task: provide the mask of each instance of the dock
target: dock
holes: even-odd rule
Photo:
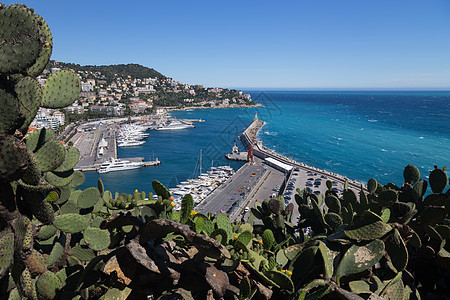
[[[247,152],[245,151],[246,152],[232,153],[226,154],[225,156],[228,160],[241,161],[247,161]]]

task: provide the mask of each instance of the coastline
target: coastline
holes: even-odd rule
[[[359,189],[363,186],[363,189],[367,189],[366,184],[357,181],[336,173],[311,166],[305,164],[301,162],[298,162],[292,159],[282,155],[264,146],[263,145],[261,140],[257,140],[257,135],[259,131],[266,123],[263,121],[255,118],[252,123],[242,134],[240,138],[245,148],[247,149],[253,140],[254,142],[253,151],[256,157],[263,159],[270,157],[287,164],[304,170],[316,173],[330,177],[335,180],[342,183],[348,182],[348,185],[354,189]]]
[[[225,106],[223,105],[219,105],[212,107],[202,107],[198,106],[188,107],[179,108],[169,107],[159,107],[164,109],[167,111],[185,111],[203,109],[230,108],[247,108],[264,107],[262,104],[258,103],[254,104],[256,105],[246,105],[234,104]]]

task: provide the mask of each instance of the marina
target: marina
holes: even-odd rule
[[[98,171],[103,164],[108,164],[113,160],[118,162],[118,147],[123,148],[131,148],[143,146],[147,141],[151,141],[149,130],[176,130],[194,128],[193,122],[202,122],[205,120],[191,120],[185,119],[179,120],[163,115],[151,115],[143,117],[112,119],[87,123],[77,126],[74,130],[75,133],[72,139],[73,144],[80,152],[80,160],[74,169],[82,171]],[[127,160],[135,163],[139,162],[140,167],[156,166],[162,163],[156,158],[149,160],[145,160],[144,157],[132,157],[130,158],[122,158],[122,160]]]

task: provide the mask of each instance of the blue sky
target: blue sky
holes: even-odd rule
[[[359,0],[235,1],[120,1],[86,0],[72,1],[39,0],[22,2],[32,8],[47,20],[54,36],[54,48],[52,59],[84,65],[89,64],[101,65],[106,64],[137,63],[154,68],[165,75],[186,83],[211,86],[250,88],[295,88],[299,89],[342,88],[450,88],[450,0],[391,0],[363,1]],[[6,4],[16,3],[7,0]]]

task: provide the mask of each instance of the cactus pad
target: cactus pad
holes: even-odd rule
[[[12,83],[7,81],[4,79],[0,79],[0,134],[13,134],[16,128],[20,128],[23,123],[23,119],[19,118],[20,107],[18,102],[16,98],[16,94]]]
[[[182,198],[181,205],[181,215],[180,219],[181,223],[186,223],[190,215],[194,205],[194,201],[191,195],[189,193]],[[160,186],[157,184],[155,184],[155,187]]]
[[[226,244],[232,237],[233,235],[233,231],[232,226],[229,219],[226,214],[221,213],[216,216],[215,222],[218,229],[221,229],[225,231],[227,236],[226,237],[227,240],[223,240],[222,238],[222,243]]]
[[[47,142],[55,139],[55,135],[53,131],[45,128],[41,128],[43,129],[37,130],[28,135],[25,140],[26,142],[27,148],[32,151],[35,152]]]
[[[341,204],[340,200],[335,196],[330,194],[325,197],[325,202],[328,208],[328,212],[332,212],[338,214],[341,212]]]
[[[325,214],[324,219],[327,224],[334,230],[336,230],[339,226],[343,224],[343,221],[339,214],[332,212],[328,212],[330,213]]]
[[[54,299],[56,296],[57,290],[61,289],[62,288],[62,284],[60,280],[53,272],[49,271],[47,271],[39,277],[36,283],[37,290],[40,296],[44,298],[45,299]]]
[[[406,268],[408,261],[408,251],[404,242],[399,233],[397,229],[394,229],[392,236],[386,241],[386,250],[391,259],[393,265],[397,271],[401,271]]]
[[[269,250],[271,249],[276,242],[272,231],[270,229],[266,229],[262,234],[262,240],[264,249]]]
[[[278,271],[273,270],[271,271],[264,272],[264,275],[278,285],[279,285],[280,288],[285,290],[289,293],[293,293],[295,290],[294,285],[290,277],[285,274]]]
[[[43,96],[41,106],[48,108],[62,108],[67,106],[73,103],[78,97],[81,90],[80,80],[77,75],[70,71],[65,70],[61,70],[54,73],[49,77],[45,83],[43,91]]]
[[[162,197],[162,199],[169,199],[171,195],[167,188],[161,183],[159,181],[155,180],[152,181],[152,186],[156,194],[157,195]]]
[[[437,168],[432,171],[431,172],[429,176],[429,181],[431,189],[434,193],[442,193],[446,187],[448,183],[448,177],[445,171],[441,169]]]
[[[71,183],[71,187],[74,188],[75,188],[83,184],[85,180],[85,175],[80,171],[75,171],[73,174],[72,182]]]
[[[68,171],[74,167],[78,163],[79,159],[80,153],[78,149],[74,147],[65,147],[65,158],[61,165],[53,171],[58,172],[63,172]]]
[[[392,230],[391,226],[381,221],[377,221],[372,223],[361,226],[354,229],[348,229],[344,231],[346,236],[352,239],[359,240],[373,240],[381,237]]]
[[[40,168],[42,172],[52,171],[59,167],[63,162],[65,158],[65,150],[62,144],[55,140],[50,140],[43,145],[35,154],[36,159]]]
[[[96,256],[93,250],[89,248],[78,245],[77,245],[71,249],[71,254],[76,258],[82,261],[89,261],[95,258]]]
[[[58,262],[62,256],[64,252],[66,241],[66,235],[62,233],[61,233],[60,237],[56,240],[54,245],[49,256],[48,255],[46,263],[50,266]]]
[[[51,33],[49,28],[46,22],[43,18],[38,15],[34,14],[36,20],[39,25],[40,30],[42,39],[42,46],[41,51],[36,61],[32,66],[27,69],[27,74],[30,76],[35,77],[39,75],[45,68],[51,56],[53,45],[53,41]]]
[[[104,250],[105,249],[109,246],[110,242],[110,235],[108,231],[107,230],[103,230],[96,228],[88,228],[84,231],[83,235],[84,239],[91,249],[98,251]]]
[[[53,225],[45,225],[41,227],[37,236],[37,239],[40,240],[46,240],[55,235],[57,230]]]
[[[75,172],[72,170],[68,170],[70,171],[62,172],[48,172],[45,174],[45,178],[47,182],[55,186],[56,187],[61,188],[69,185],[73,180]]]
[[[383,256],[385,251],[385,244],[380,240],[376,239],[364,246],[352,245],[345,253],[336,269],[335,276],[344,276],[358,273],[368,269],[375,265]]]
[[[0,136],[0,181],[10,182],[8,181],[19,179],[24,173],[28,165],[27,154],[25,145],[17,139],[12,136]]]
[[[81,209],[93,207],[99,200],[100,198],[100,193],[98,189],[94,187],[93,187],[85,189],[78,198],[77,203],[78,207],[83,208]]]
[[[0,18],[2,21],[2,28],[0,31],[0,39],[2,42],[2,46],[0,49],[0,74],[8,74],[21,72],[35,63],[36,59],[42,48],[42,43],[38,25],[36,19],[32,15],[31,10],[21,5],[12,5],[0,10]]]
[[[37,80],[33,78],[29,77],[25,77],[18,82],[15,86],[15,92],[16,92],[19,104],[19,113],[18,117],[22,119],[22,125],[18,129],[21,131],[26,130],[33,120],[39,108],[42,95],[42,90]]]
[[[376,180],[377,179],[372,178],[368,180],[367,188],[370,194],[373,194],[376,190],[378,186],[378,184]]]
[[[405,182],[410,184],[413,185],[417,183],[420,178],[420,173],[419,169],[415,166],[410,164],[408,164],[405,168],[403,172],[403,176],[405,180]]]
[[[14,253],[14,235],[13,233],[9,233],[2,236],[1,235],[0,242],[0,279],[6,273],[10,266],[13,261]]]
[[[89,223],[89,220],[84,216],[77,214],[72,213],[68,213],[66,214],[60,215],[55,218],[54,222],[54,226],[60,230],[64,232],[71,233],[76,233],[84,230],[88,227]]]

